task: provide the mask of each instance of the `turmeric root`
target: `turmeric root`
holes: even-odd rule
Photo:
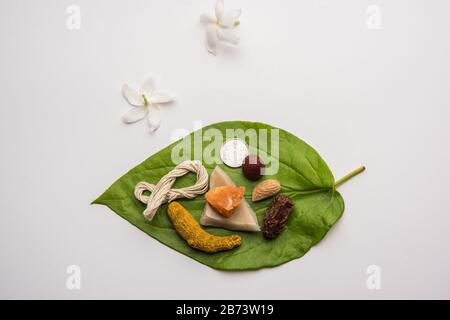
[[[223,236],[219,236],[213,235],[205,231],[201,227],[191,214],[190,212],[177,202],[171,202],[168,207],[168,215],[176,230],[182,238],[186,240],[189,246],[204,252],[211,253],[233,249],[234,248],[240,246],[241,242],[241,238],[239,235]]]

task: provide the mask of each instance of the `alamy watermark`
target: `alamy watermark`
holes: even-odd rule
[[[251,129],[230,128],[222,130],[214,128],[202,129],[201,122],[194,122],[194,129],[201,127],[191,135],[184,135],[188,133],[186,129],[177,129],[172,135],[172,139],[177,138],[182,138],[172,147],[171,159],[174,165],[176,165],[187,160],[199,160],[206,165],[214,165],[223,164],[220,154],[221,148],[226,141],[233,139],[239,139],[245,142],[248,148],[249,153],[260,157],[263,161],[265,165],[263,175],[275,175],[279,169],[279,159],[280,145],[279,129]]]
[[[367,16],[366,23],[366,27],[370,30],[380,30],[381,28],[381,8],[377,5],[372,4],[367,7],[366,12]]]
[[[381,288],[381,268],[377,265],[371,265],[367,267],[366,272],[368,275],[366,282],[367,289],[372,290],[380,290]]]
[[[66,15],[67,13],[66,22],[66,26],[68,30],[80,30],[81,28],[81,8],[77,5],[71,5],[66,8]]]
[[[67,289],[72,290],[81,290],[81,268],[77,265],[69,265],[66,270],[66,272],[68,276],[66,280],[66,285]]]

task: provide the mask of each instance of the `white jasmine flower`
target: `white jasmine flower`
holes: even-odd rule
[[[122,116],[124,123],[133,123],[145,118],[148,114],[148,122],[152,131],[156,130],[160,125],[160,121],[161,123],[159,104],[173,101],[174,97],[168,93],[156,90],[157,82],[155,78],[149,78],[144,83],[140,90],[138,91],[125,84],[122,86],[122,93],[125,99],[134,107]]]
[[[241,9],[237,9],[224,13],[224,0],[216,0],[215,9],[215,18],[208,14],[204,13],[200,16],[200,20],[206,29],[206,47],[209,52],[215,55],[217,54],[217,40],[229,44],[236,45],[240,39],[235,33],[235,28],[240,22],[239,18],[241,14]]]

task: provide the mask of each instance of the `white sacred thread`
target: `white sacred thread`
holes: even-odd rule
[[[208,174],[205,168],[200,161],[195,160],[193,161],[184,161],[163,177],[161,179],[156,185],[145,182],[139,182],[136,186],[134,192],[135,197],[143,203],[147,204],[147,208],[144,210],[143,214],[147,219],[151,221],[161,205],[179,198],[183,198],[194,199],[197,195],[206,193],[208,186]],[[180,189],[171,189],[172,186],[177,178],[183,176],[189,172],[193,172],[197,174],[197,182],[192,186]],[[152,194],[149,195],[143,194],[148,191]]]

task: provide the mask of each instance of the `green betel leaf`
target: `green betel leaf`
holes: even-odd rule
[[[218,137],[219,131],[226,139],[229,131],[245,132],[249,129],[269,133],[275,130],[279,136],[279,148],[276,153],[272,142],[268,140],[267,147],[260,139],[257,148],[263,155],[265,161],[278,163],[278,173],[269,177],[280,181],[282,188],[281,192],[291,197],[295,205],[284,230],[275,240],[265,240],[261,232],[238,232],[215,228],[205,228],[208,232],[219,235],[239,234],[242,238],[242,244],[239,248],[213,254],[204,253],[191,248],[176,232],[166,213],[167,205],[162,205],[151,222],[143,216],[145,205],[137,200],[133,194],[135,186],[140,180],[155,184],[177,165],[173,161],[173,154],[178,154],[179,141],[156,153],[121,177],[98,198],[92,203],[105,205],[137,227],[162,243],[204,264],[217,269],[228,270],[245,270],[276,266],[303,256],[310,248],[321,240],[341,216],[344,210],[344,200],[334,188],[365,169],[359,169],[336,182],[328,166],[315,150],[297,137],[283,130],[261,123],[235,121],[213,124],[189,135],[184,141],[192,141],[186,158],[201,160],[195,145],[200,142],[201,150],[218,159],[218,152],[208,143]],[[258,217],[259,224],[262,226],[265,210],[272,200],[270,199],[255,203],[251,203],[251,193],[257,182],[248,181],[242,174],[242,168],[232,169],[222,164],[220,166],[233,180],[237,185],[246,187],[245,196]],[[204,195],[191,200],[183,199],[179,201],[199,221],[205,204]],[[194,174],[190,174],[178,179],[174,186],[178,188],[189,186],[195,183],[196,178]],[[210,174],[217,164],[202,161]],[[247,142],[252,136],[242,136]]]

